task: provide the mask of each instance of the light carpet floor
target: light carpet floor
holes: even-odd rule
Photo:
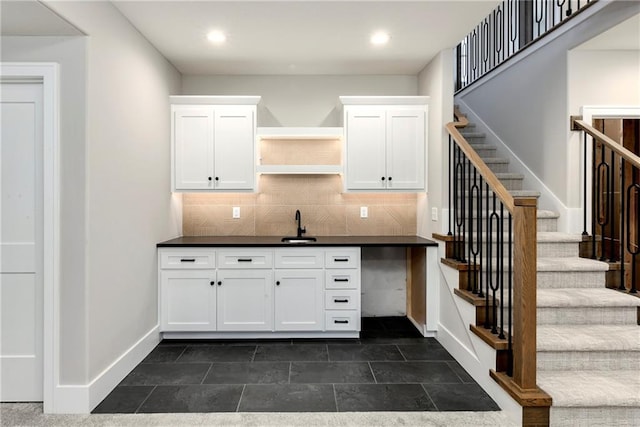
[[[288,426],[410,426],[433,427],[468,426],[517,426],[502,412],[382,412],[322,413],[217,413],[195,414],[132,414],[51,415],[42,413],[42,403],[29,403],[11,404],[5,403],[0,405],[0,426],[7,426],[154,426]]]

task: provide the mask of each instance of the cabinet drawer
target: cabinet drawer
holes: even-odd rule
[[[330,290],[325,292],[325,309],[330,310],[355,310],[359,308],[359,291],[353,290]]]
[[[273,268],[273,255],[272,251],[218,251],[217,264],[219,269],[256,269]]]
[[[316,249],[306,249],[303,248],[299,249],[293,249],[277,250],[275,254],[275,268],[285,268],[290,269],[305,268],[316,269],[324,267],[324,252]]]
[[[326,251],[325,258],[325,268],[358,268],[360,264],[360,249],[342,249],[340,250],[330,250]]]
[[[325,289],[359,289],[358,270],[352,269],[337,269],[333,270],[325,270]]]
[[[162,251],[160,254],[160,269],[208,269],[215,268],[215,252],[203,250],[202,251],[194,250],[190,250],[186,251]]]
[[[330,331],[340,330],[349,331],[356,331],[360,330],[358,312],[356,311],[337,311],[329,310],[325,312],[325,330]]]

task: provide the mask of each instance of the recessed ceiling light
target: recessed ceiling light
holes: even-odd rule
[[[384,45],[388,43],[390,39],[390,38],[389,34],[383,31],[380,31],[373,34],[370,39],[371,44],[378,46]]]
[[[226,40],[226,36],[223,32],[219,31],[212,31],[207,35],[207,39],[211,42],[215,44],[221,44],[225,42]]]

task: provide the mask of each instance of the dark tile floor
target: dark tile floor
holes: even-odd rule
[[[306,340],[216,341],[163,341],[95,408],[94,413],[250,412],[423,411],[483,411],[500,410],[493,401],[434,338],[422,338],[409,321],[401,317],[363,318],[361,339]]]

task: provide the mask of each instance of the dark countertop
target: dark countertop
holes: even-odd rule
[[[437,246],[437,242],[417,236],[316,236],[317,241],[308,243],[285,243],[281,241],[282,236],[183,236],[163,242],[157,244],[157,247],[298,247],[302,246],[306,247],[341,246],[378,247],[418,247]]]

